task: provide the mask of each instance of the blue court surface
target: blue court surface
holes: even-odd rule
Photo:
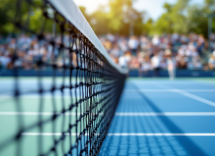
[[[215,83],[214,79],[180,79],[171,81],[167,79],[128,79],[121,97],[121,99],[110,127],[109,131],[100,151],[100,156],[107,156],[111,155],[116,156],[120,155],[153,156],[215,156]]]

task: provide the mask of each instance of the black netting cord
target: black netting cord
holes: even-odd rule
[[[45,136],[39,135],[37,139],[38,149],[39,156],[44,156],[53,155],[58,156],[65,155],[98,155],[100,149],[108,131],[109,126],[116,109],[119,98],[124,85],[125,75],[120,73],[114,68],[110,64],[105,58],[85,36],[56,10],[46,1],[39,1],[29,0],[17,0],[15,21],[16,29],[21,33],[36,34],[40,48],[43,44],[48,44],[52,46],[52,52],[51,61],[44,60],[42,54],[38,54],[37,59],[29,62],[38,72],[37,80],[38,84],[38,89],[27,92],[39,95],[39,107],[37,111],[43,113],[45,104],[44,99],[46,93],[51,93],[51,99],[53,115],[49,118],[45,118],[41,115],[38,115],[38,121],[29,125],[23,125],[23,119],[25,116],[17,116],[17,134],[8,139],[4,144],[0,144],[0,151],[13,142],[16,142],[16,153],[13,155],[22,156],[24,152],[23,141],[23,133],[30,131],[35,128],[38,128],[40,134],[44,134],[44,128],[46,124],[51,123],[52,127],[52,147],[48,150],[44,149],[44,143]],[[19,69],[14,66],[14,89],[15,107],[17,112],[23,112],[21,101],[19,100],[26,92],[20,92],[19,81]],[[43,16],[40,25],[40,31],[31,30],[30,25],[32,9],[41,9]],[[51,68],[53,72],[52,79],[52,85],[50,89],[43,87],[43,75],[42,70],[45,68]],[[53,22],[53,29],[49,31],[52,33],[52,37],[48,39],[45,35],[48,21]],[[28,6],[28,16],[24,20],[22,17],[22,7]],[[61,136],[55,135],[59,125],[55,123],[60,117],[61,121]],[[70,100],[69,108],[65,103],[66,90],[69,90]],[[13,60],[14,64],[19,57],[15,51],[13,55]],[[59,91],[61,98],[60,102],[56,100],[56,96]],[[60,78],[61,85],[56,85],[57,78]],[[60,66],[57,62],[60,57],[62,61]],[[70,124],[68,126],[65,121],[67,117]],[[69,83],[65,83],[67,78],[69,78]],[[57,109],[60,104],[61,112]],[[53,12],[50,16],[50,7]],[[67,148],[66,144],[69,144],[69,149]],[[60,41],[55,40],[59,37]],[[61,73],[59,76],[59,70]],[[66,141],[67,137],[69,141]]]

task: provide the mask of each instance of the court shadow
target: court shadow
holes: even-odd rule
[[[155,117],[121,116],[115,116],[113,119],[108,133],[100,151],[100,156],[125,156],[129,155],[136,156],[198,156],[202,156],[206,155],[199,147],[186,136],[179,137],[171,136],[165,137],[167,136],[142,136],[132,135],[133,132],[140,133],[165,133],[167,130],[171,133],[185,133],[181,129],[174,124],[168,117],[162,116],[161,118]],[[141,92],[137,92],[146,103],[148,105],[152,108],[154,112],[161,112],[161,110],[145,95]],[[125,133],[127,135],[121,135]]]
[[[183,136],[181,137],[174,137],[187,152],[190,155],[195,156],[199,155],[203,156],[206,155],[194,142],[189,139],[189,137]],[[159,118],[165,125],[169,130],[170,132],[175,133],[184,133],[181,129],[172,122],[168,117],[164,116],[160,117],[162,118]],[[138,92],[147,103],[154,111],[155,112],[162,112],[150,99],[136,88],[138,91]]]
[[[143,129],[144,131],[147,129],[152,132],[156,131],[154,129],[159,130],[159,127],[156,120],[147,118],[144,119],[145,124],[140,124],[143,120],[136,118],[132,120],[129,120],[124,117],[119,117],[119,119],[114,118],[116,119],[113,120],[109,135],[106,138],[99,155],[102,156],[125,156],[129,155],[136,156],[185,156],[189,155],[184,149],[177,141],[174,137],[165,137],[161,136],[157,137],[153,136],[120,136],[110,135],[112,130],[114,130],[114,127],[119,127],[121,128],[116,131],[121,133],[125,131],[125,129],[129,132],[131,131],[132,127],[135,129]],[[123,122],[125,126],[127,127],[123,126]]]
[[[132,136],[130,135],[126,136],[118,135],[114,135],[114,132],[118,132],[118,134],[131,134],[135,132],[151,132],[149,133],[163,132],[163,127],[159,124],[161,124],[158,118],[144,117],[132,117],[118,116],[113,119],[110,129],[109,128],[109,133],[104,142],[102,148],[100,152],[100,156],[111,156],[109,155],[116,156],[120,155],[123,156],[131,155],[140,156],[186,156],[190,155],[177,140],[176,138],[171,136],[167,137],[161,136],[135,136],[137,135]]]

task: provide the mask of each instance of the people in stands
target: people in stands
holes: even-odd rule
[[[151,60],[152,65],[154,72],[154,76],[157,77],[159,76],[160,64],[161,60],[158,54],[158,52],[155,52],[154,55]]]
[[[10,59],[9,54],[6,54],[0,53],[0,68],[7,69],[5,68],[9,68],[9,64],[11,60],[11,57]]]
[[[116,59],[120,57],[122,54],[122,53],[118,45],[119,44],[114,44],[112,49],[110,51],[110,55],[111,57]]]
[[[170,80],[173,80],[175,77],[175,61],[173,57],[172,58],[172,53],[168,48],[165,52],[165,53],[167,60],[167,68],[169,75]]]
[[[208,63],[210,71],[211,70],[215,70],[215,55],[213,54],[211,54],[211,58],[210,56]]]
[[[126,51],[123,55],[119,57],[119,65],[123,68],[129,69],[128,68],[131,58],[131,56],[130,51]]]
[[[160,39],[158,35],[155,35],[152,40],[152,44],[155,46],[159,46],[160,44]]]
[[[143,53],[139,53],[142,54],[142,59],[140,61],[139,75],[140,77],[143,76],[143,72],[145,76],[148,76],[148,72],[151,70],[152,70],[151,60],[149,56],[149,55]]]
[[[165,55],[165,50],[168,49],[172,52],[171,58],[175,60],[176,64],[175,68],[180,69],[187,70],[202,70],[213,69],[213,63],[208,63],[213,61],[213,56],[210,56],[210,62],[209,60],[205,62],[205,59],[209,52],[207,52],[206,41],[202,35],[192,33],[187,35],[183,34],[163,35],[162,36],[154,35],[152,39],[150,36],[144,35],[139,37],[133,36],[129,37],[110,34],[106,35],[102,35],[100,38],[102,43],[106,50],[114,61],[119,64],[125,64],[122,63],[125,56],[128,56],[127,52],[129,49],[130,53],[129,62],[127,66],[129,68],[135,68],[139,69],[140,73],[150,73],[147,71],[155,70],[156,72],[160,69],[163,70],[167,70],[169,61]],[[62,60],[59,56],[61,55],[57,46],[53,47],[51,44],[43,42],[39,42],[36,36],[33,35],[31,36],[24,34],[19,35],[21,36],[14,37],[10,35],[6,36],[0,35],[0,64],[1,68],[10,69],[14,65],[24,70],[38,69],[36,65],[32,65],[31,61],[36,61],[38,57],[50,62],[56,57],[57,64],[62,65]],[[11,63],[14,50],[19,58],[15,63]],[[65,45],[69,45],[69,36],[65,35],[63,42]],[[212,34],[211,44],[214,45],[210,47],[215,49],[215,40],[214,34]],[[55,40],[57,43],[57,45],[62,43],[61,38],[58,34]],[[47,33],[45,37],[50,40],[52,36],[51,34]],[[159,62],[159,68],[156,67],[157,62]],[[155,52],[159,55],[154,56]],[[68,62],[69,58],[70,57],[66,57]],[[214,57],[215,56],[215,52],[213,52]],[[76,61],[74,60],[73,65]]]
[[[139,42],[137,38],[134,36],[130,37],[130,38],[128,42],[128,45],[130,49],[132,56],[135,56],[136,58],[137,54],[137,51],[139,46]]]

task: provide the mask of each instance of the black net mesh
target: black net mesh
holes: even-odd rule
[[[66,155],[98,155],[118,103],[126,76],[113,67],[107,60],[84,35],[56,10],[47,1],[39,0],[14,0],[14,8],[16,11],[15,19],[14,38],[19,38],[24,35],[33,36],[29,47],[22,44],[20,40],[14,40],[14,48],[11,48],[10,55],[12,60],[10,65],[13,75],[12,83],[13,93],[6,101],[1,101],[1,106],[6,105],[12,109],[2,109],[3,116],[0,122],[2,123],[1,132],[2,138],[0,142],[0,155],[14,155],[18,156],[27,155],[42,155],[40,156],[53,155],[57,156]],[[37,74],[36,78],[25,79],[21,78],[23,70],[33,70]],[[50,77],[43,77],[49,74],[53,75]]]

